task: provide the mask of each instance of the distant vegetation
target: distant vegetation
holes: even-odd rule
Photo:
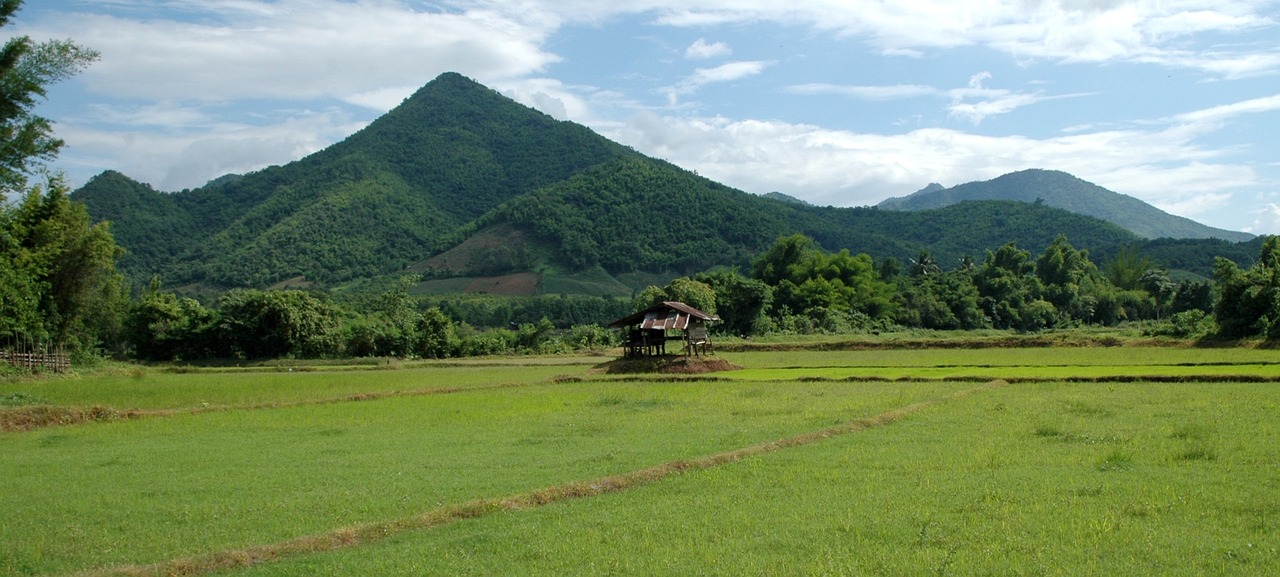
[[[1,279],[19,298],[4,300],[3,334],[11,340],[49,341],[71,349],[153,360],[349,356],[443,357],[518,352],[553,352],[610,346],[616,336],[600,327],[655,298],[690,300],[726,319],[714,329],[724,335],[872,331],[896,328],[1028,330],[1151,321],[1150,332],[1184,337],[1280,335],[1267,303],[1274,246],[1261,240],[1239,245],[1217,240],[1144,240],[1112,223],[1037,203],[971,200],[927,211],[818,207],[747,194],[610,142],[578,125],[553,120],[456,74],[445,74],[361,132],[321,152],[284,166],[218,179],[197,190],[163,194],[115,172],[103,173],[69,198],[58,180],[32,188],[24,204],[4,208],[1,231],[10,272]],[[1039,177],[1055,182],[1068,176],[1047,172]]]
[[[599,267],[634,292],[646,285],[625,280],[629,275],[678,277],[716,266],[743,267],[777,237],[801,232],[827,248],[905,261],[926,250],[947,270],[1009,242],[1038,253],[1061,234],[1101,257],[1128,245],[1153,243],[1115,224],[1058,209],[1058,199],[1074,199],[1070,210],[1085,211],[1088,204],[1128,215],[1136,201],[1055,171],[1030,171],[935,192],[953,194],[983,185],[1015,200],[962,202],[916,212],[863,208],[814,207],[780,194],[757,196],[733,189],[609,141],[578,124],[557,121],[452,72],[429,83],[394,110],[338,144],[287,165],[217,179],[198,189],[163,194],[116,172],[104,172],[74,193],[96,220],[112,221],[113,234],[127,252],[118,267],[139,286],[158,274],[165,286],[193,294],[278,286],[341,288],[375,277],[393,279],[406,272],[423,274],[425,280],[533,273],[537,281],[524,294],[578,290],[560,279]],[[1206,240],[1161,244],[1157,261],[1176,275],[1211,277],[1215,255],[1236,259],[1240,251],[1225,242]],[[476,236],[488,237],[486,252],[442,263],[443,256],[466,245]],[[1182,236],[1185,231],[1171,225],[1163,236]]]

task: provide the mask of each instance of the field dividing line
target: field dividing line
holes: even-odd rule
[[[571,482],[504,497],[484,499],[440,507],[415,516],[388,521],[368,523],[266,545],[223,551],[143,565],[128,565],[89,570],[73,574],[80,577],[188,577],[254,566],[297,556],[325,552],[371,544],[405,532],[428,529],[504,511],[524,511],[554,503],[624,491],[649,484],[690,471],[710,469],[747,458],[814,443],[830,438],[889,425],[910,415],[940,404],[1007,386],[1007,380],[992,380],[981,386],[957,391],[934,399],[918,402],[828,428],[781,439],[769,441],[693,459],[673,461],[625,473],[588,480]]]
[[[270,402],[241,405],[216,405],[169,409],[117,409],[100,405],[86,407],[80,406],[38,405],[0,410],[0,433],[23,432],[54,426],[66,426],[97,422],[106,422],[226,412],[292,408],[407,397],[428,396],[524,387],[533,383],[500,383],[460,387],[435,387],[386,392],[356,393],[333,397],[292,401]]]

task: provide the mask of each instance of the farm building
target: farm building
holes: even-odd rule
[[[668,341],[682,342],[685,355],[707,354],[712,346],[706,325],[721,320],[718,316],[707,313],[680,302],[664,301],[613,322],[609,326],[625,330],[623,342],[624,356],[666,355]],[[672,338],[667,331],[681,331]]]

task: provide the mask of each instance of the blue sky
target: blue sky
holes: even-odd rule
[[[977,2],[890,0],[637,0],[621,3],[586,0],[221,0],[30,0],[4,33],[69,39],[100,51],[103,57],[83,74],[54,86],[39,110],[68,144],[55,164],[75,186],[109,168],[169,191],[194,187],[223,174],[250,171],[300,158],[355,132],[443,71],[458,71],[543,112],[589,126],[605,136],[750,193],[779,191],[822,205],[861,206],[913,192],[933,181],[950,186],[1029,168],[1057,169],[1215,227],[1280,234],[1280,1],[1116,0],[989,0]]]

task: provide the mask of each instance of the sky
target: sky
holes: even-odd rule
[[[1056,169],[1211,226],[1260,234],[1280,234],[1280,0],[810,0],[627,0],[29,0],[1,36],[23,34],[37,40],[69,39],[100,52],[101,58],[79,75],[52,86],[38,110],[67,144],[54,164],[76,188],[103,170],[116,170],[167,192],[193,188],[226,173],[243,173],[302,158],[357,131],[443,72],[459,72],[545,114],[586,125],[604,136],[741,190],[759,194],[777,191],[821,205],[866,206],[937,183],[950,186],[1032,168]]]

